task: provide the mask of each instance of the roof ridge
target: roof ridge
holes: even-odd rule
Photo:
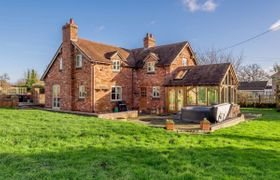
[[[130,51],[130,49],[124,48],[119,46],[107,44],[100,42],[90,40],[82,38],[79,38],[79,40],[82,40],[90,42],[97,44],[111,47],[116,48],[120,48],[125,50]]]
[[[176,42],[168,44],[164,44],[152,47],[148,48],[144,48],[144,47],[129,49],[132,50],[130,51],[143,49],[147,50],[161,47],[170,46],[179,44],[183,43],[186,44],[190,43],[187,41],[183,41],[179,42]]]

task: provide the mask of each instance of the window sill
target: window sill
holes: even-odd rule
[[[78,101],[84,101],[86,99],[84,98],[78,98]]]
[[[147,72],[147,74],[157,74],[154,72]]]
[[[82,69],[82,67],[75,67],[75,69],[78,69],[76,70],[81,69]]]
[[[119,100],[111,100],[111,102],[115,102],[122,101],[122,99],[117,99]]]
[[[114,70],[111,72],[115,73],[119,73],[121,71],[119,70]]]
[[[159,97],[152,97],[153,100],[159,100],[161,98]]]

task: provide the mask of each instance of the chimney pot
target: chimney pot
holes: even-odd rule
[[[70,24],[74,24],[74,22],[73,18],[70,18]]]
[[[156,45],[156,41],[154,37],[151,33],[146,33],[146,37],[144,39],[144,48],[146,48],[155,47]]]

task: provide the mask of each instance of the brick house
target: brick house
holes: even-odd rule
[[[115,106],[117,101],[125,101],[129,109],[137,109],[148,112],[164,112],[168,111],[168,85],[176,75],[178,68],[197,66],[196,58],[188,41],[165,45],[157,46],[155,38],[152,34],[147,33],[144,39],[142,48],[134,49],[127,49],[95,42],[78,37],[78,27],[71,18],[70,22],[63,26],[63,41],[42,77],[45,82],[45,106],[48,108],[67,110],[91,112],[112,112]],[[237,84],[236,76],[230,64],[229,64],[223,74],[219,74],[219,78],[231,73],[234,80],[234,85]],[[208,69],[212,69],[210,64]]]

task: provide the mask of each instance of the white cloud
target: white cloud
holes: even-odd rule
[[[103,31],[105,28],[105,26],[103,25],[99,26],[97,28],[98,31]]]
[[[280,20],[279,20],[270,26],[270,30],[275,31],[279,30],[280,28]]]
[[[216,10],[217,6],[217,4],[212,0],[208,0],[203,4],[202,9],[205,11],[212,12]]]
[[[204,3],[199,3],[198,0],[182,0],[183,5],[190,11],[193,12],[198,11],[202,11],[211,12],[215,11],[218,5],[217,4],[214,0],[206,0],[206,1],[204,0]]]
[[[182,0],[183,3],[186,8],[187,8],[192,12],[194,12],[200,9],[200,7],[198,3],[197,4],[197,0]]]

